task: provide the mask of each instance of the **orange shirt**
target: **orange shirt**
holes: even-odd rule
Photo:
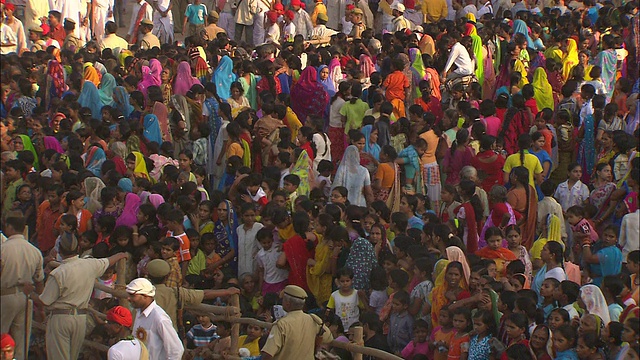
[[[456,360],[460,359],[462,353],[468,353],[469,347],[470,338],[468,334],[460,337],[453,336],[449,344],[449,350],[447,360]]]
[[[396,70],[387,76],[383,84],[384,89],[385,88],[386,92],[385,94],[387,101],[391,101],[395,99],[399,99],[404,101],[405,97],[405,88],[408,88],[410,86],[409,81],[405,75],[400,71]]]
[[[441,326],[437,326],[435,330],[431,336],[431,342],[443,342],[446,344],[450,344],[456,332],[453,328],[448,331],[444,331]],[[447,360],[448,356],[448,352],[440,352],[437,347],[434,352],[433,360]]]
[[[190,242],[185,232],[179,235],[175,235],[169,230],[166,235],[168,237],[174,237],[178,239],[180,243],[180,249],[176,252],[176,256],[180,263],[182,262],[191,260],[190,247]]]
[[[380,163],[376,172],[375,179],[381,179],[381,187],[385,189],[391,189],[395,180],[395,172],[392,166],[386,163]]]
[[[423,133],[418,136],[423,139],[427,142],[427,148],[421,158],[421,161],[423,165],[427,164],[436,163],[436,158],[435,154],[438,146],[439,138],[432,129],[428,131]]]

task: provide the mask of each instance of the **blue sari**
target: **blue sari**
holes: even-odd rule
[[[222,200],[226,204],[228,209],[227,216],[227,223],[225,224],[219,219],[215,224],[213,233],[216,238],[218,243],[216,251],[218,255],[222,258],[234,250],[235,254],[232,260],[223,266],[230,268],[237,274],[238,244],[238,236],[236,231],[238,224],[237,218],[233,209],[232,203],[228,200]]]
[[[94,146],[90,148],[85,161],[85,165],[86,169],[90,171],[97,177],[101,177],[101,167],[103,163],[104,163],[106,159],[106,155],[103,149],[99,146]]]
[[[146,139],[150,142],[155,142],[159,145],[163,144],[162,143],[162,137],[158,119],[156,115],[152,114],[147,114],[144,118],[143,125],[144,123],[144,129],[143,134]]]
[[[594,65],[600,66],[602,70],[601,79],[604,84],[606,91],[607,102],[610,102],[613,94],[616,77],[617,65],[617,55],[614,49],[609,49],[599,52],[598,54],[591,63]]]
[[[233,62],[229,56],[223,56],[220,61],[213,75],[213,82],[215,83],[218,96],[221,99],[227,99],[231,97],[230,88],[231,84],[236,81],[237,77],[233,72]]]
[[[513,21],[513,34],[519,33],[524,35],[527,40],[527,46],[530,48],[535,49],[535,46],[533,41],[529,35],[528,30],[528,28],[526,24],[523,20],[518,20]]]
[[[207,174],[212,175],[215,171],[214,167],[216,163],[214,160],[214,151],[219,131],[222,126],[222,120],[219,114],[219,107],[220,105],[215,98],[212,97],[205,99],[204,104],[209,114],[207,121],[211,130],[207,144],[207,158],[211,160],[206,162],[206,168]],[[211,188],[214,189],[213,182],[214,177],[211,177]]]
[[[620,273],[622,266],[623,258],[621,250],[616,246],[602,247],[602,242],[598,241],[593,245],[594,255],[598,255],[599,263],[597,264],[589,264],[589,271],[595,285],[600,286],[604,277],[608,275],[615,275]]]
[[[102,104],[99,91],[94,84],[90,81],[85,81],[82,88],[81,92],[78,98],[78,102],[82,107],[86,107],[90,109],[92,114],[92,118],[101,119],[102,117],[101,110],[103,105]]]
[[[578,150],[577,161],[583,168],[583,174],[582,181],[585,183],[589,183],[590,175],[593,173],[595,165],[595,128],[592,103],[589,99],[584,105],[580,113],[581,122],[584,129],[584,135]]]
[[[129,103],[130,95],[128,94],[123,86],[117,86],[114,91],[115,99],[116,97],[115,105],[117,109],[121,111],[125,119],[128,119],[130,115],[134,110],[133,106]]]
[[[380,146],[376,143],[370,143],[370,136],[373,130],[373,126],[371,125],[367,125],[363,127],[362,126],[361,132],[364,134],[365,138],[365,145],[364,152],[369,154],[373,156],[378,162],[379,160],[379,155],[381,150]]]

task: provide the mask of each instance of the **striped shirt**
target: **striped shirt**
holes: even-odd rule
[[[219,337],[216,332],[217,328],[216,326],[212,324],[206,329],[200,324],[195,324],[187,333],[187,348],[192,349],[198,347],[202,347],[208,345],[212,340],[220,338]]]

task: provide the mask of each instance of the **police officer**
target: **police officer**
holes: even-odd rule
[[[44,287],[43,258],[40,251],[24,238],[25,221],[24,217],[9,216],[5,221],[3,230],[8,239],[0,247],[2,266],[2,275],[0,279],[0,299],[1,333],[10,333],[16,342],[15,355],[16,359],[24,359],[28,357],[27,351],[28,347],[26,341],[30,336],[31,326],[26,321],[31,312],[28,308],[28,299],[21,291],[24,283],[34,283],[36,291],[40,294]]]
[[[352,12],[351,21],[354,24],[350,36],[354,39],[360,39],[363,31],[366,30],[366,26],[363,20],[364,12],[359,8],[354,8]]]
[[[284,290],[282,307],[288,314],[277,321],[272,327],[266,343],[262,349],[261,353],[264,360],[278,359],[293,359],[310,360],[314,359],[316,336],[321,336],[323,344],[331,342],[333,338],[328,328],[324,326],[321,319],[315,315],[311,314],[307,314],[302,311],[307,297],[305,290],[300,287],[293,285],[287,285]]]
[[[139,41],[140,49],[145,50],[151,49],[155,47],[160,48],[160,42],[156,35],[152,33],[153,26],[153,22],[147,19],[141,20],[140,31],[142,35]]]
[[[78,257],[78,239],[72,234],[66,233],[60,236],[59,253],[63,259],[62,264],[51,272],[44,287],[44,290],[40,296],[33,292],[33,285],[25,284],[23,291],[30,296],[35,305],[46,307],[49,313],[46,329],[46,350],[48,359],[77,359],[86,333],[86,314],[95,279],[103,275],[108,267],[115,265],[118,260],[128,258],[128,253],[118,253],[108,258],[96,259],[83,259]]]
[[[77,52],[82,46],[82,41],[75,35],[76,21],[70,18],[65,18],[63,27],[66,33],[66,36],[63,43],[63,49],[72,51]]]
[[[171,318],[174,327],[177,331],[182,325],[179,320],[179,314],[185,306],[199,304],[205,299],[210,300],[220,297],[225,297],[240,293],[240,289],[232,288],[220,290],[200,290],[188,289],[181,287],[167,287],[164,283],[170,271],[170,266],[164,259],[154,259],[147,264],[148,278],[155,287],[155,301]]]

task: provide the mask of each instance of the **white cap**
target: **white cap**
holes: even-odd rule
[[[398,3],[393,4],[391,7],[392,10],[397,10],[401,12],[405,12],[405,6],[402,4],[398,2]]]
[[[136,278],[129,283],[126,287],[127,294],[136,295],[143,295],[151,297],[154,297],[156,288],[152,284],[148,279],[142,278]]]

